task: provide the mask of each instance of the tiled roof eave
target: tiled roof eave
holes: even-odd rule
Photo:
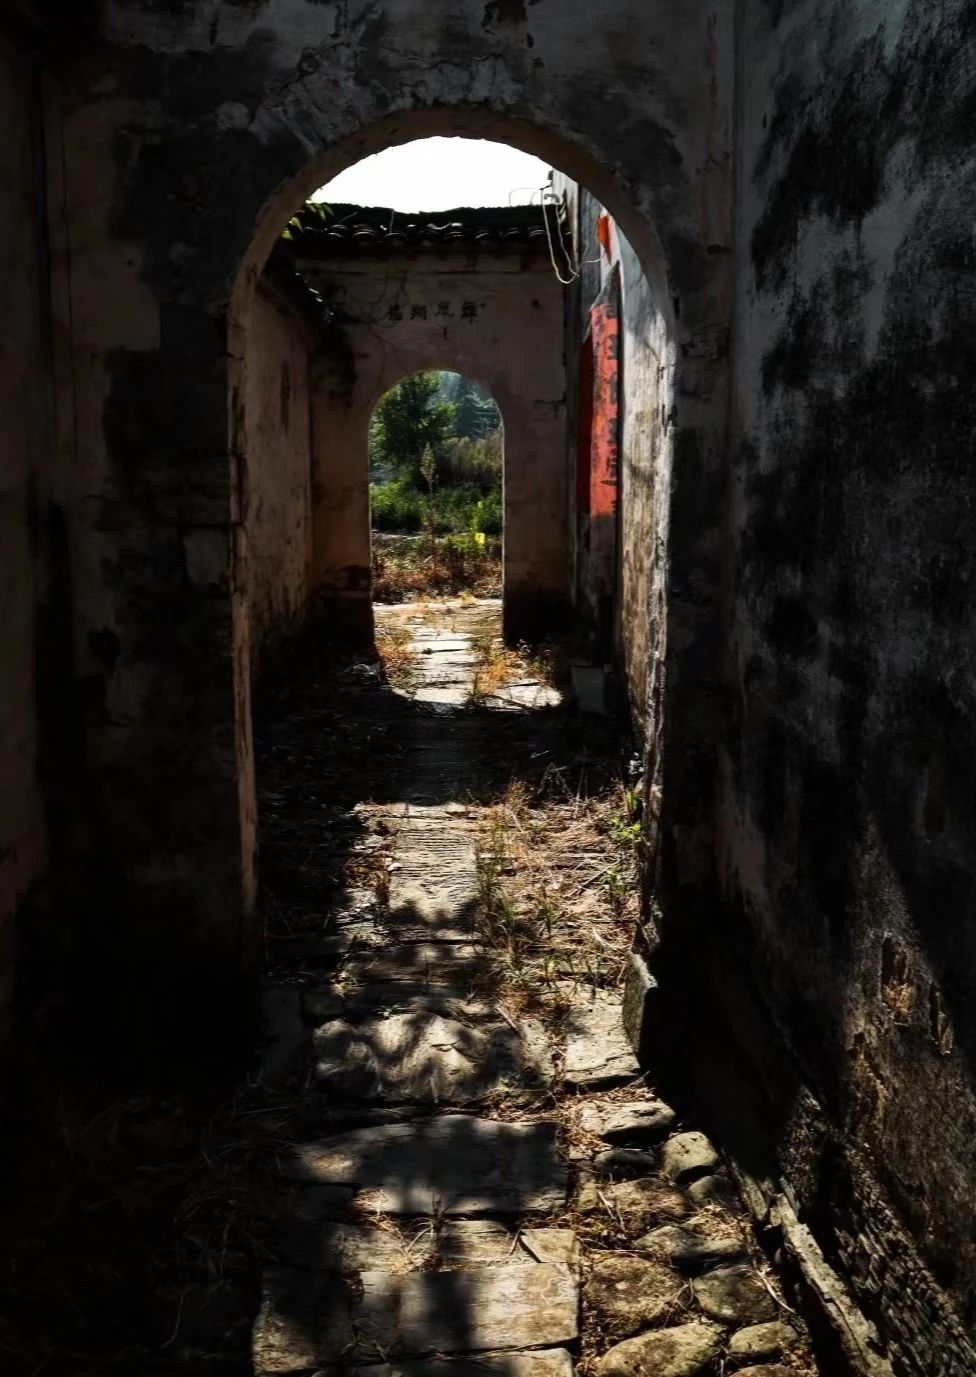
[[[565,236],[566,228],[558,209],[550,209],[547,222],[539,206],[456,210],[436,215],[406,215],[382,208],[335,206],[324,212],[308,207],[291,221],[286,242],[293,258],[305,260],[390,255],[477,253],[507,254],[548,253],[549,237]]]

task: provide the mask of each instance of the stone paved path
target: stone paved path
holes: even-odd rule
[[[384,609],[381,623],[408,630],[416,665],[399,697],[410,709],[390,790],[360,809],[367,825],[389,841],[385,885],[349,891],[302,953],[295,974],[268,987],[265,1077],[312,1099],[315,1131],[283,1152],[279,1163],[282,1225],[276,1265],[268,1270],[252,1345],[257,1376],[351,1370],[364,1376],[571,1377],[575,1362],[607,1374],[678,1377],[737,1369],[756,1377],[811,1370],[804,1341],[755,1254],[715,1149],[649,1092],[622,1028],[620,990],[572,983],[568,1017],[512,1015],[505,1004],[505,972],[498,951],[479,937],[478,833],[485,805],[473,802],[492,752],[491,714],[554,710],[558,695],[529,675],[470,709],[476,639],[497,632],[497,603],[440,610]]]

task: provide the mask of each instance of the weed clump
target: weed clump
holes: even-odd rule
[[[376,603],[400,603],[420,599],[468,594],[477,597],[495,597],[501,594],[501,551],[497,542],[479,539],[476,534],[460,534],[443,537],[374,537],[372,560],[373,597]]]

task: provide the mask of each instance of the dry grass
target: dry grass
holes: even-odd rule
[[[517,779],[483,818],[477,846],[478,919],[482,937],[501,957],[500,1001],[513,1023],[530,1014],[545,1023],[557,1043],[581,991],[591,988],[619,988],[637,917],[637,799],[626,785],[599,768],[570,771],[554,766],[533,785]],[[557,1120],[561,1150],[571,1167],[589,1162],[606,1144],[580,1126],[579,1108],[589,1100],[632,1103],[653,1093],[644,1083],[588,1093],[558,1091],[537,1098],[533,1105],[492,1104],[492,1117]],[[605,1182],[605,1208],[581,1210],[574,1192],[566,1208],[546,1223],[573,1230],[583,1246],[583,1275],[599,1253],[634,1254],[635,1227],[613,1205],[611,1182]],[[786,1311],[775,1277],[758,1250],[745,1217],[718,1205],[705,1205],[697,1213],[709,1216],[709,1234],[741,1237],[753,1266]],[[602,1316],[588,1304],[584,1290],[583,1317],[576,1371],[591,1377],[606,1351],[623,1336],[605,1329]],[[680,1323],[699,1314],[690,1283],[681,1278],[672,1311],[661,1323]],[[802,1345],[785,1363],[798,1374],[814,1372],[808,1352]],[[663,1208],[658,1223],[669,1222],[670,1214]]]
[[[472,683],[468,697],[469,704],[478,705],[499,694],[507,687],[518,680],[525,672],[524,664],[516,652],[506,647],[496,635],[488,633],[473,639],[472,646],[475,656]]]
[[[346,884],[349,890],[370,890],[375,900],[376,911],[379,916],[384,916],[389,912],[392,839],[386,838],[376,847],[351,856],[345,863]]]
[[[256,1279],[272,1248],[278,1184],[274,1158],[289,1140],[289,1107],[256,1089],[214,1105],[185,1094],[148,1093],[115,1099],[96,1079],[82,1084],[76,1076],[69,1091],[66,1083],[33,1083],[31,1108],[21,1127],[25,1160],[19,1163],[17,1196],[5,1202],[0,1252],[4,1260],[0,1277],[0,1370],[12,1377],[79,1377],[91,1373],[181,1372],[230,1371],[237,1354],[245,1372]]]
[[[374,545],[372,560],[373,598],[377,603],[400,603],[431,597],[442,597],[465,593],[477,597],[500,596],[502,575],[500,551],[494,546],[482,548],[462,537],[442,537],[431,543],[427,538],[405,541],[398,545]]]
[[[396,687],[409,688],[414,681],[417,667],[416,655],[411,646],[412,634],[407,626],[385,622],[376,632],[376,648],[385,674],[389,682]]]
[[[507,647],[495,632],[486,632],[472,639],[472,646],[475,656],[472,684],[467,702],[472,706],[478,706],[504,693],[505,689],[516,683],[534,680],[543,685],[553,685],[557,682],[559,657],[556,647],[550,646],[534,648],[523,642],[514,649]]]
[[[478,919],[483,938],[500,954],[504,973],[504,998],[514,1011],[535,1013],[557,1029],[581,987],[616,988],[620,983],[637,916],[635,826],[626,811],[628,795],[620,783],[587,794],[582,778],[572,790],[562,771],[552,769],[533,791],[522,781],[512,782],[500,803],[487,810],[480,829],[477,848]]]
[[[914,987],[908,980],[885,985],[882,991],[882,996],[895,1022],[901,1026],[909,1026],[915,1006],[916,994]]]

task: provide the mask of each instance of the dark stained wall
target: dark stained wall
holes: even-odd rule
[[[52,202],[59,421],[71,434],[66,479],[78,702],[86,713],[92,793],[132,970],[156,981],[166,1008],[178,978],[183,1015],[192,976],[208,1011],[250,947],[253,818],[246,666],[248,485],[234,429],[247,418],[235,353],[249,291],[283,219],[315,183],[405,131],[513,137],[565,166],[629,216],[677,361],[661,424],[674,425],[674,460],[660,484],[654,570],[633,562],[641,606],[651,574],[651,649],[668,653],[663,780],[666,923],[698,919],[717,892],[721,924],[692,950],[694,978],[727,933],[760,991],[797,1074],[779,1086],[780,1161],[799,1203],[876,1316],[904,1372],[962,1374],[976,1366],[958,1323],[975,1324],[972,1058],[976,1050],[972,660],[974,7],[972,0],[740,0],[736,7],[668,0],[514,7],[507,13],[405,0],[351,6],[275,0],[253,5],[107,0],[96,44],[70,64],[58,140],[64,204]],[[4,651],[2,776],[16,784],[0,843],[9,914],[42,860],[41,800],[34,784],[32,472],[43,451],[30,416],[44,376],[30,372],[35,341],[27,66],[5,48],[1,55],[0,270],[7,316],[25,342],[0,368],[10,461],[3,473]],[[734,395],[728,408],[731,22],[738,41]],[[633,430],[635,480],[651,463],[646,430]],[[46,749],[58,770],[65,756],[55,734]]]
[[[36,150],[36,94],[34,66],[0,38],[0,293],[5,317],[0,335],[0,1046],[6,1039],[14,977],[15,920],[30,886],[46,864],[46,826],[37,769],[38,717],[35,695],[35,631],[42,590],[41,550],[45,491],[49,473],[46,426],[48,397],[41,342],[40,276],[43,271],[38,205]]]
[[[744,951],[849,1159],[814,1176],[821,1198],[807,1202],[828,1221],[847,1217],[834,1242],[905,1373],[970,1373],[975,1357],[929,1284],[946,1287],[958,1320],[976,1326],[976,868],[976,541],[976,237],[976,3],[866,0],[746,0],[740,12],[737,266],[726,737],[722,756],[716,851],[723,906],[738,917]],[[869,1180],[850,1165],[858,1153],[873,1161]]]
[[[102,718],[87,733],[93,806],[108,863],[96,903],[117,910],[119,958],[142,975],[152,951],[151,976],[160,1007],[171,1008],[171,981],[198,977],[193,1000],[205,1021],[239,992],[237,976],[255,954],[255,817],[247,667],[250,663],[246,515],[249,493],[244,347],[255,282],[283,225],[308,193],[360,158],[410,136],[465,134],[513,141],[589,183],[625,226],[671,319],[680,300],[680,335],[695,343],[726,310],[724,265],[709,250],[729,210],[730,15],[711,0],[617,0],[604,11],[578,0],[520,8],[398,0],[350,5],[289,0],[215,6],[211,1],[105,0],[92,44],[77,61],[66,51],[59,153],[66,183],[62,220],[70,229],[70,257],[58,265],[71,291],[55,308],[55,331],[72,342],[64,389],[78,416],[72,465],[71,552],[79,624],[111,630],[119,642]],[[703,504],[688,487],[684,583],[709,560],[725,409],[727,362],[717,355],[709,366],[711,391],[687,392],[678,424],[713,483]],[[688,718],[695,715],[699,682],[715,668],[683,653],[714,608],[688,599],[674,610],[684,638],[668,679]],[[699,772],[685,771],[670,795],[685,811],[700,799]],[[87,678],[104,672],[80,637],[77,672]],[[231,552],[223,582],[213,580],[220,546]]]

